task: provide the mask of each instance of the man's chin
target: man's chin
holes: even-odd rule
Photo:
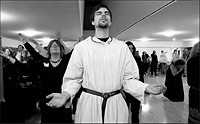
[[[99,28],[104,28],[102,29],[108,28],[108,24],[104,24],[106,25],[99,25]]]

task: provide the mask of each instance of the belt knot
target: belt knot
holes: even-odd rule
[[[110,94],[111,93],[102,93],[102,97],[105,99],[109,98]]]

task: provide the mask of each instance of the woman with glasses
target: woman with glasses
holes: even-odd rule
[[[46,105],[49,101],[49,99],[46,99],[46,96],[51,93],[56,92],[61,92],[61,88],[62,82],[63,77],[68,64],[69,59],[71,55],[71,52],[67,54],[64,55],[64,48],[60,41],[58,40],[52,40],[48,45],[47,50],[48,58],[46,58],[40,59],[28,65],[21,63],[16,59],[5,54],[1,53],[0,56],[7,58],[12,63],[18,68],[23,71],[28,70],[31,72],[37,73],[39,75],[41,84],[40,88],[41,88],[39,96],[40,96],[40,105],[39,103],[41,110],[41,123],[70,123],[72,122],[71,111],[71,106],[72,105],[68,104],[60,108],[53,108]],[[27,42],[25,44],[26,49],[28,50],[32,49],[33,50],[35,49]],[[31,53],[37,54],[37,52],[32,51],[29,51],[31,55]],[[26,41],[25,39],[24,42]]]

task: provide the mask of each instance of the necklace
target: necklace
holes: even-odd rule
[[[53,63],[57,63],[62,60],[61,59],[61,58],[59,59],[55,61],[54,61],[50,59],[51,62]]]

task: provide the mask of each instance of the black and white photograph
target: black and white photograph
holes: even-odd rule
[[[1,19],[0,52],[0,123],[34,123],[38,124],[47,123],[200,123],[200,79],[199,75],[200,65],[199,48],[200,44],[199,35],[199,0],[1,0]]]

